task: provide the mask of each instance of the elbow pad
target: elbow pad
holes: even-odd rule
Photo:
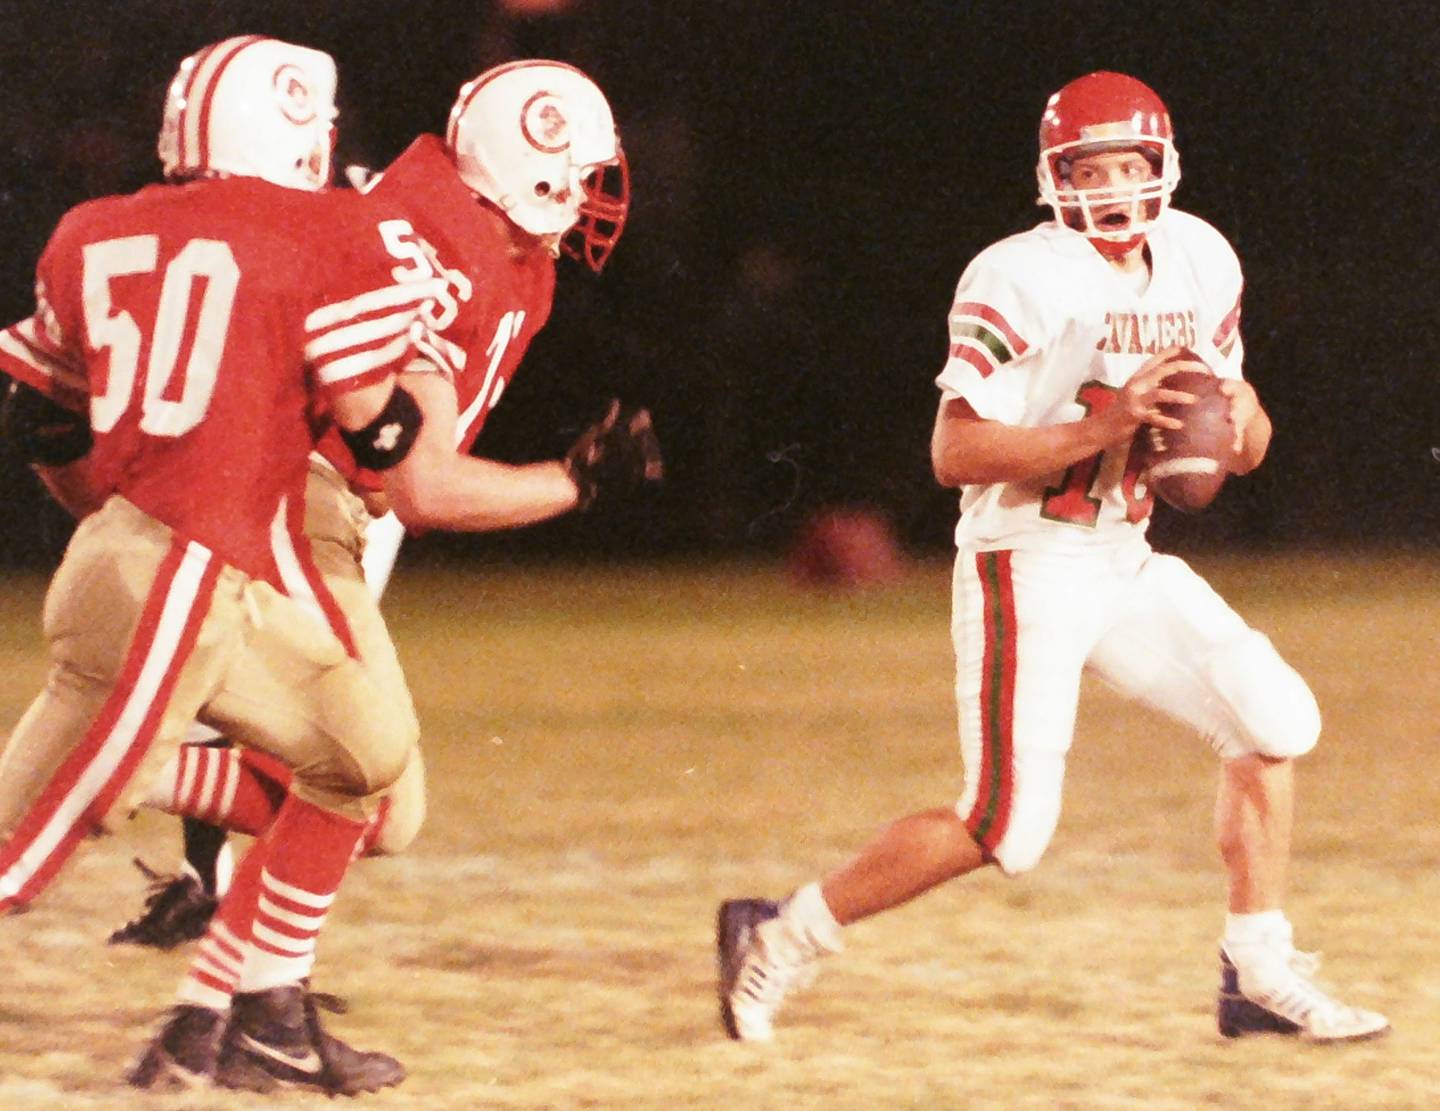
[[[71,411],[28,385],[17,381],[10,385],[0,406],[0,434],[28,463],[57,467],[73,463],[89,453],[94,444],[87,414]]]
[[[359,466],[374,471],[384,471],[397,465],[409,454],[423,424],[423,415],[413,395],[397,384],[386,405],[370,424],[357,431],[340,430],[340,436],[353,455]]]

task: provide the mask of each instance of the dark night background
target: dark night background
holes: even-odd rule
[[[862,504],[884,512],[911,550],[944,550],[955,503],[928,475],[928,445],[950,297],[961,268],[985,244],[1049,215],[1033,205],[1036,123],[1048,94],[1073,77],[1098,68],[1127,70],[1155,87],[1172,110],[1185,174],[1175,204],[1206,217],[1232,239],[1246,269],[1247,368],[1278,428],[1269,461],[1197,520],[1160,516],[1156,539],[1188,546],[1424,545],[1440,537],[1434,498],[1440,486],[1440,395],[1435,382],[1440,116],[1435,97],[1440,16],[1430,3],[1108,5],[621,0],[542,0],[312,0],[304,2],[0,0],[0,315],[7,322],[29,314],[34,260],[61,211],[88,196],[136,188],[157,176],[154,146],[164,88],[181,56],[226,35],[261,31],[330,50],[341,66],[341,159],[382,166],[422,130],[439,131],[461,82],[510,57],[553,56],[584,68],[610,96],[631,163],[635,198],[630,225],[603,279],[565,263],[554,314],[478,447],[509,460],[554,456],[611,393],[651,406],[667,450],[671,480],[656,502],[608,519],[565,521],[510,538],[427,538],[421,553],[629,555],[778,552],[817,507]],[[69,530],[24,469],[7,457],[0,467],[0,562],[50,564]]]

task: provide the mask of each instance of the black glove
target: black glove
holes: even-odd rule
[[[578,510],[587,510],[600,501],[610,502],[639,490],[647,484],[658,484],[663,478],[663,464],[660,447],[648,410],[623,408],[618,400],[613,400],[603,418],[583,432],[566,453],[564,462],[567,472],[580,491]]]
[[[65,466],[87,455],[94,445],[87,412],[72,412],[23,382],[13,381],[0,390],[4,400],[0,405],[0,438],[9,443],[26,462],[54,467]]]

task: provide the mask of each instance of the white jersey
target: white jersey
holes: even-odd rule
[[[1022,427],[1042,427],[1077,421],[1097,406],[1109,405],[1118,390],[1149,357],[1171,345],[1187,345],[1224,377],[1241,378],[1243,347],[1239,337],[1241,270],[1235,251],[1218,231],[1197,216],[1169,208],[1147,233],[1153,273],[1141,292],[1078,232],[1052,222],[1000,241],[980,253],[961,276],[949,321],[950,357],[936,380],[946,398],[963,397],[980,417]],[[1143,537],[1152,503],[1130,450],[1112,449],[1065,469],[1029,481],[970,485],[963,489],[956,545],[973,550],[1060,548]]]

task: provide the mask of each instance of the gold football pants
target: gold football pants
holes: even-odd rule
[[[356,714],[372,714],[377,700],[389,707],[390,718],[400,711],[413,723],[413,703],[389,633],[371,587],[366,584],[361,563],[369,514],[338,473],[326,463],[312,461],[304,509],[304,534],[313,571],[304,577],[299,561],[284,578],[290,596],[331,628],[364,665],[372,687],[368,698],[354,706]],[[307,699],[283,657],[268,658],[262,653],[250,653],[233,672],[226,694],[211,703],[201,720],[236,742],[272,752]],[[389,790],[389,809],[373,849],[388,854],[403,852],[415,838],[425,818],[425,778],[418,742],[418,725],[398,730],[393,742],[405,744],[403,767]],[[273,720],[271,736],[253,731],[256,720]],[[393,756],[396,743],[386,743],[384,751]]]
[[[51,663],[44,689],[14,729],[0,758],[0,913],[28,903],[39,893],[87,834],[97,831],[124,805],[126,787],[139,771],[145,783],[195,717],[220,722],[245,742],[270,752],[295,769],[294,791],[312,802],[359,820],[368,816],[408,764],[419,731],[408,696],[398,700],[326,625],[305,614],[294,601],[224,564],[202,545],[186,541],[121,497],[114,497],[78,526],[47,594],[43,622]]]

